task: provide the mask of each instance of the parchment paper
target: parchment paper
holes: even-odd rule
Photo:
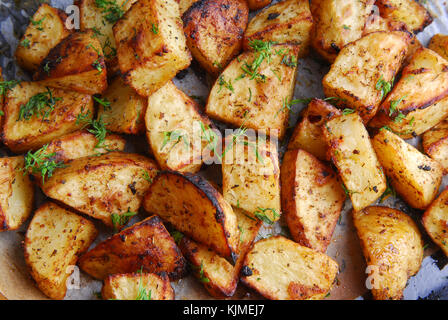
[[[338,262],[340,269],[337,282],[328,299],[361,299],[368,294],[365,284],[366,276],[365,272],[366,266],[350,216],[351,202],[347,201],[327,252],[332,257]],[[22,244],[28,222],[18,231],[0,232],[0,291],[7,299],[47,299],[37,288],[28,273],[24,262]],[[27,0],[23,1],[0,0],[0,64],[4,70],[4,76],[8,79],[30,79],[27,75],[18,68],[13,59],[13,54],[31,16],[39,5],[38,1]],[[425,250],[426,257],[418,274],[410,280],[404,294],[404,299],[414,299],[426,297],[430,294],[431,299],[447,297],[448,277],[447,260],[438,248],[434,246],[423,231],[425,242],[431,245]],[[329,67],[311,58],[307,58],[299,61],[295,98],[324,97],[321,84],[322,77],[328,72]],[[201,97],[205,102],[211,85],[211,80],[194,64],[185,74],[174,79],[175,84],[188,94]],[[435,21],[417,36],[424,46],[436,32],[448,34],[448,14],[446,1],[425,1],[425,5],[433,15]],[[101,282],[92,279],[83,273],[75,272],[71,277],[75,282],[78,275],[80,280],[78,288],[68,290],[66,299],[97,299],[96,293],[101,290]],[[177,299],[212,299],[198,281],[191,276],[172,283]],[[410,208],[401,199],[389,198],[382,204],[399,209],[411,215],[420,225],[421,212]],[[147,153],[148,147],[144,138],[127,137],[128,144],[127,151]],[[282,220],[271,227],[263,227],[257,239],[265,237],[271,234],[285,233],[284,222]],[[260,299],[259,295],[240,284],[233,299]],[[220,184],[219,166],[208,166],[199,173],[209,178],[213,178]],[[68,5],[72,4],[72,0],[52,0],[49,4],[64,10]],[[100,223],[96,223],[101,234],[92,246],[111,235]],[[290,124],[292,127],[296,122],[298,113],[304,106],[299,104],[293,108]],[[36,207],[45,200],[43,194],[36,188]],[[142,219],[146,216],[142,211],[130,224]],[[9,151],[1,149],[0,156],[11,155]],[[409,142],[420,148],[418,139],[414,139]],[[448,178],[444,177],[442,188],[448,184]],[[284,151],[287,141],[282,141],[281,151]],[[217,126],[223,128],[222,123]]]

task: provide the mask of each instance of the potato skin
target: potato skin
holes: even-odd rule
[[[422,135],[422,145],[425,152],[428,156],[440,163],[443,168],[444,174],[448,174],[448,122],[446,119],[439,123],[439,124],[427,131]]]
[[[146,292],[151,292],[151,300],[174,300],[174,291],[166,274],[162,272],[159,275],[151,273],[141,273],[119,274],[110,275],[104,280],[104,284],[101,292],[103,300],[134,300],[138,297],[140,284]]]
[[[41,21],[40,23],[35,25],[30,22],[22,38],[21,38],[15,53],[15,57],[19,65],[26,70],[33,72],[38,68],[41,62],[47,55],[53,47],[54,47],[63,39],[69,35],[72,32],[66,28],[65,23],[67,16],[63,11],[52,7],[46,3],[42,3],[37,10],[31,19],[36,22]],[[28,46],[23,44],[28,42]]]
[[[263,8],[269,5],[272,1],[273,0],[246,0],[249,8],[251,10],[258,10]]]
[[[331,258],[324,254],[302,246],[292,241],[281,236],[273,236],[256,242],[246,257],[243,270],[242,282],[257,291],[265,297],[272,300],[312,300],[323,299],[332,286],[334,280],[338,272],[338,264]]]
[[[182,16],[187,43],[187,45],[195,59],[212,75],[217,76],[230,62],[239,52],[242,46],[242,41],[248,20],[248,8],[245,0],[200,0],[193,3],[189,8]]]
[[[426,156],[395,134],[387,130],[383,129],[373,137],[372,144],[379,160],[392,185],[398,194],[411,206],[418,209],[423,209],[427,208],[437,195],[442,177],[442,168],[439,163]]]
[[[31,97],[39,93],[47,92],[47,87],[43,84],[39,82],[21,82],[12,89],[8,91],[5,98],[3,126],[2,131],[2,139],[5,145],[15,153],[21,153],[31,149],[37,149],[54,139],[80,129],[84,125],[81,123],[77,123],[77,116],[82,113],[84,114],[88,112],[93,113],[93,104],[91,96],[71,91],[67,91],[59,89],[50,89],[54,97],[63,99],[55,103],[54,110],[45,121],[34,116],[27,120],[23,119],[18,121],[21,105],[26,104]]]
[[[448,189],[445,188],[435,201],[434,200],[424,213],[422,220],[423,225],[426,231],[435,243],[441,248],[444,253],[448,256],[448,207],[447,209],[448,201]]]
[[[368,266],[371,266],[370,282],[373,286],[372,291],[373,297],[377,300],[382,300],[401,299],[406,284],[409,277],[417,273],[420,267],[423,256],[423,243],[418,228],[411,218],[402,212],[394,209],[385,207],[371,206],[357,212],[353,212],[353,216],[354,224],[361,242],[361,246]]]
[[[27,231],[24,244],[24,250],[25,260],[36,283],[39,288],[44,294],[53,299],[63,299],[66,293],[66,282],[70,274],[68,267],[76,265],[79,255],[86,251],[97,235],[97,230],[92,222],[69,211],[51,202],[47,202],[36,211]]]
[[[287,151],[284,156],[281,168],[281,183],[282,209],[287,223],[293,239],[301,245],[314,249],[321,252],[325,252],[329,244],[335,227],[345,202],[346,196],[336,173],[329,167],[321,162],[313,156],[305,151],[297,149]]]
[[[128,273],[135,272],[142,269],[142,272],[157,273],[165,272],[171,281],[177,280],[184,276],[186,269],[186,262],[171,236],[165,228],[160,218],[154,215],[125,229],[102,242],[82,256],[79,261],[79,265],[81,269],[96,279],[105,279],[108,275],[122,273]]]
[[[236,261],[238,254],[239,235],[236,216],[231,207],[224,199],[221,194],[212,187],[207,180],[200,176],[187,173],[183,174],[172,171],[162,171],[154,180],[145,196],[143,205],[147,212],[157,214],[164,220],[172,224],[176,229],[195,240],[208,246],[224,257]],[[200,212],[196,208],[201,208]]]

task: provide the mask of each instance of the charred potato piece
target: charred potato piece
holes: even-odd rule
[[[156,165],[153,161],[141,155],[119,152],[112,152],[107,154],[76,159],[68,163],[66,167],[55,170],[50,178],[46,180],[42,187],[43,192],[49,197],[59,201],[81,212],[100,220],[109,226],[119,230],[126,223],[130,215],[136,213],[140,207],[143,196],[157,172]]]
[[[82,256],[79,261],[79,265],[81,269],[93,277],[100,280],[105,279],[109,275],[124,273],[130,273],[139,271],[158,274],[162,273],[166,273],[171,281],[179,279],[185,274],[186,268],[186,262],[173,239],[165,228],[159,217],[154,215],[125,229],[102,242]]]
[[[334,280],[338,272],[338,264],[328,256],[324,254],[302,246],[292,241],[281,236],[273,236],[256,242],[247,255],[245,261],[241,280],[247,285],[257,291],[265,297],[272,300],[312,300],[323,299],[330,290]]]
[[[264,52],[250,51],[243,53],[232,61],[217,80],[211,90],[206,108],[206,113],[213,118],[233,125],[237,127],[243,125],[248,128],[259,130],[270,130],[275,135],[282,139],[286,130],[289,113],[287,106],[293,95],[297,67],[297,63],[292,63],[296,58],[300,47],[293,45],[280,45],[272,46],[267,42],[261,42],[265,47]],[[243,70],[247,64],[251,65],[265,53],[271,54],[270,63],[265,58],[254,75],[246,74]],[[284,64],[285,61],[292,62]]]
[[[63,299],[66,293],[67,287],[67,279],[73,271],[79,256],[86,251],[96,237],[97,233],[94,224],[90,221],[71,212],[66,210],[59,206],[50,202],[46,202],[36,211],[27,231],[24,244],[25,260],[30,269],[31,274],[40,290],[46,295],[53,299]]]
[[[15,157],[6,157],[0,158],[0,231],[13,230],[18,229],[27,219],[31,213],[33,207],[34,193],[34,187],[28,176],[22,172],[24,167],[24,160],[23,156],[19,156]]]
[[[199,176],[188,173],[184,174],[166,171],[158,175],[154,180],[144,198],[144,207],[147,212],[157,214],[164,220],[173,225],[176,229],[197,241],[211,248],[221,255],[226,258],[230,257],[235,261],[238,254],[238,246],[239,234],[237,226],[237,218],[231,207],[224,199],[221,194],[210,185],[207,180]]]
[[[448,35],[438,34],[437,34],[432,37],[430,42],[428,46],[428,48],[434,51],[446,60],[448,60]]]
[[[271,3],[272,0],[246,0],[250,10],[258,10],[263,8],[267,6]]]
[[[422,221],[425,229],[435,243],[442,249],[444,253],[448,256],[448,191],[446,188],[439,196],[436,200],[432,202],[430,206],[424,213]]]
[[[273,41],[277,43],[292,43],[300,46],[299,58],[306,56],[309,50],[311,31],[313,23],[313,18],[310,11],[309,1],[305,0],[286,0],[277,3],[259,12],[250,22],[247,27],[244,37],[244,49],[250,49],[249,43],[256,39],[266,41]]]
[[[427,208],[437,195],[443,174],[442,168],[438,162],[428,157],[396,135],[388,130],[383,129],[372,138],[372,143],[378,158],[385,171],[386,175],[390,178],[391,184],[399,195],[411,206],[418,209],[423,209]]]
[[[76,91],[81,93],[92,94],[102,93],[107,87],[107,75],[102,48],[98,39],[94,36],[92,31],[86,32],[79,32],[71,34],[54,47],[42,61],[34,77],[35,80],[39,80],[46,85],[52,87]]]
[[[305,151],[296,149],[287,151],[284,156],[281,168],[281,188],[282,207],[289,229],[294,240],[302,245],[316,250],[324,253],[329,244],[335,227],[338,220],[346,198],[346,196],[336,173],[329,167],[321,162],[313,156]]]
[[[52,7],[46,3],[42,3],[37,10],[31,19],[29,24],[23,36],[20,41],[15,53],[15,57],[19,65],[26,70],[33,72],[37,69],[42,61],[48,54],[52,48],[56,46],[59,42],[71,33],[66,27],[65,23],[67,18],[66,14],[62,11]]]
[[[208,146],[208,142],[203,138],[205,131],[212,130],[213,126],[210,120],[205,116],[201,114],[198,104],[179,89],[170,81],[148,98],[148,105],[145,118],[147,132],[147,137],[152,151],[161,168],[182,172],[188,172],[195,173],[200,170],[204,158],[202,153]]]
[[[314,21],[311,39],[311,44],[315,51],[329,62],[333,63],[340,51],[349,43],[361,38],[368,17],[372,9],[373,0],[347,0],[342,2],[338,0],[321,0],[317,1],[311,1],[311,10]]]
[[[448,120],[444,120],[437,125],[424,133],[422,137],[422,143],[424,151],[428,155],[433,159],[440,163],[444,170],[444,174],[448,173]]]
[[[201,65],[205,69],[213,75],[217,76],[231,61],[239,52],[242,46],[242,41],[248,20],[248,11],[247,3],[242,0],[199,0],[192,5],[182,16],[187,43],[187,45],[193,56]]]
[[[104,284],[101,292],[103,299],[108,300],[112,299],[115,300],[174,300],[174,291],[166,274],[162,273],[159,275],[151,273],[131,273],[129,274],[116,274],[108,276],[104,281]]]
[[[145,126],[144,119],[147,103],[147,99],[138,95],[135,90],[125,84],[121,78],[122,77],[116,77],[102,96],[106,101],[106,105],[99,104],[98,113],[98,118],[102,119],[106,125],[107,129],[113,132],[128,134],[143,134],[145,131]]]
[[[407,26],[407,29],[415,33],[422,31],[427,25],[431,24],[433,20],[430,14],[418,1],[412,0],[378,0],[374,3],[379,9],[381,16],[392,20],[402,22]]]
[[[149,96],[174,77],[178,71],[185,69],[190,65],[191,57],[186,45],[186,41],[182,26],[178,3],[174,0],[140,0],[134,4],[118,22],[113,27],[114,35],[117,46],[118,63],[126,83],[136,90],[141,96]]]
[[[179,2],[180,15],[182,16],[191,6],[191,5],[200,0],[177,0],[178,4]]]
[[[356,211],[360,210],[369,205],[378,199],[386,189],[386,179],[382,169],[370,141],[368,132],[362,123],[360,116],[355,113],[343,115],[330,120],[323,128],[325,138],[329,147],[329,155],[336,167],[342,179],[346,193],[348,194]]]
[[[341,100],[336,101],[342,106],[354,109],[360,114],[365,124],[376,114],[384,95],[384,88],[386,84],[392,82],[402,63],[406,55],[408,46],[408,36],[403,32],[375,32],[367,35],[362,38],[351,43],[343,48],[323,80],[324,93],[328,97],[336,97]]]
[[[288,150],[298,149],[302,149],[312,154],[320,160],[326,160],[327,144],[323,136],[322,127],[327,121],[342,114],[341,111],[330,104],[320,99],[313,99],[304,111],[302,115],[302,120],[298,122],[290,139],[288,145]]]
[[[4,118],[2,131],[3,137],[3,141],[7,147],[16,153],[24,152],[30,149],[37,149],[54,139],[82,128],[83,124],[77,121],[77,117],[81,114],[88,112],[93,113],[93,104],[91,96],[75,92],[58,89],[50,89],[43,84],[38,82],[21,82],[12,89],[8,91],[5,97],[4,112]],[[36,112],[35,105],[39,101],[43,101],[46,107],[40,111]]]
[[[353,212],[353,216],[354,224],[361,242],[361,246],[368,266],[369,276],[367,280],[371,283],[373,297],[377,300],[401,299],[403,291],[409,277],[417,273],[420,267],[423,256],[423,244],[418,228],[411,218],[402,212],[391,208],[372,206],[357,212]]]
[[[251,217],[262,219],[268,223],[272,223],[278,220],[281,214],[280,185],[280,178],[279,157],[276,143],[262,142],[259,136],[256,142],[252,137],[247,136],[239,137],[235,141],[231,135],[226,141],[225,152],[222,163],[222,170],[223,196],[232,206],[240,208],[248,212]]]
[[[388,127],[405,139],[411,138],[416,135],[419,135],[434,126],[448,116],[448,62],[433,51],[425,48],[421,48],[415,53],[410,62],[403,70],[402,76],[391,92],[381,105],[376,117],[369,124],[369,126],[379,128],[384,126]]]

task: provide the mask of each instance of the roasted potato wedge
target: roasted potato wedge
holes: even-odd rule
[[[208,141],[203,138],[205,131],[214,127],[209,119],[205,116],[201,114],[198,104],[179,89],[170,81],[148,98],[148,105],[145,118],[147,131],[146,132],[148,141],[153,154],[162,169],[167,169],[182,172],[187,172],[196,173],[200,169],[204,159],[203,152],[208,146]]]
[[[53,299],[64,299],[67,288],[67,280],[73,271],[79,256],[86,251],[96,237],[97,233],[94,224],[90,221],[71,212],[51,202],[47,202],[36,211],[27,231],[24,244],[24,250],[25,260],[36,283],[39,288],[44,294]]]
[[[438,54],[446,60],[448,60],[448,35],[438,34],[437,34],[432,37],[430,42],[428,46],[428,48],[432,50]]]
[[[42,61],[57,44],[71,33],[71,31],[67,29],[65,24],[67,17],[63,11],[52,7],[45,3],[41,3],[39,7],[31,19],[29,24],[23,36],[20,41],[15,53],[15,57],[19,65],[26,70],[33,72],[37,69]]]
[[[245,284],[254,289],[267,298],[273,300],[312,300],[323,299],[330,290],[338,272],[338,264],[328,256],[324,254],[302,246],[292,241],[281,236],[275,236],[256,242],[247,255],[242,272],[243,277],[241,279]]]
[[[179,71],[189,67],[191,60],[191,55],[186,45],[186,41],[182,26],[178,3],[174,0],[140,0],[134,4],[114,26],[113,30],[117,48],[118,63],[126,83],[136,90],[141,96],[149,96],[174,77]]]
[[[422,222],[427,232],[435,243],[442,249],[444,253],[448,256],[448,189],[445,189],[439,196],[436,200],[431,203],[431,204],[425,212],[423,216]]]
[[[19,156],[15,157],[6,157],[0,158],[0,231],[13,230],[18,229],[27,219],[31,213],[33,207],[34,193],[34,187],[28,176],[22,172],[24,168],[24,160],[23,156]]]
[[[67,90],[71,90],[87,94],[93,94],[102,93],[107,87],[107,75],[102,48],[98,39],[94,37],[92,31],[72,33],[55,46],[43,60],[34,76],[34,80],[39,80],[44,84],[48,86]]]
[[[426,154],[433,159],[440,163],[444,170],[444,174],[448,173],[448,120],[444,120],[437,125],[424,133],[422,137],[422,142],[423,148]]]
[[[351,114],[343,115],[330,120],[323,128],[323,133],[329,147],[329,155],[336,167],[342,179],[346,192],[349,196],[356,211],[360,210],[377,200],[387,188],[385,176],[370,141],[368,133],[364,126],[360,117],[356,112]]]
[[[12,89],[8,91],[5,97],[4,112],[4,118],[2,132],[4,144],[15,153],[20,153],[32,149],[37,149],[56,138],[80,129],[84,125],[76,120],[80,114],[87,112],[93,113],[93,104],[91,96],[71,91],[67,91],[59,89],[51,89],[39,82],[21,82]],[[40,101],[44,102],[45,107],[37,113],[35,109],[36,104]]]
[[[108,276],[104,281],[104,284],[101,292],[103,299],[108,300],[112,299],[115,300],[174,300],[174,291],[166,274],[162,273],[159,275],[151,273],[132,273],[130,274],[116,274]]]
[[[177,0],[178,4],[179,2],[180,15],[182,16],[191,6],[191,5],[200,0]]]
[[[238,137],[235,141],[231,135],[226,141],[225,150],[225,154],[223,158],[222,169],[223,196],[231,205],[242,209],[248,212],[250,216],[261,219],[269,223],[273,223],[279,219],[281,214],[280,183],[280,176],[279,157],[276,143],[262,142],[259,136],[256,142],[250,137],[246,136]]]
[[[145,131],[145,125],[144,120],[147,103],[147,98],[138,95],[135,90],[125,84],[121,78],[122,77],[116,77],[110,84],[101,98],[106,100],[106,105],[99,104],[98,113],[98,118],[102,119],[106,125],[107,129],[113,132],[128,134],[143,134]]]
[[[384,126],[388,127],[405,139],[421,134],[434,126],[448,116],[448,62],[432,50],[424,48],[421,48],[415,53],[410,62],[403,70],[401,79],[397,82],[392,91],[382,103],[375,118],[369,124],[369,126],[380,128]]]
[[[76,159],[68,163],[66,167],[55,170],[53,174],[42,186],[42,191],[49,197],[59,201],[81,212],[100,220],[109,226],[119,229],[129,220],[129,215],[136,213],[140,207],[143,196],[157,172],[156,164],[151,160],[141,155],[119,152],[112,152],[107,154]]]
[[[412,0],[376,0],[375,5],[379,7],[380,14],[382,17],[396,21],[403,22],[407,27],[407,29],[415,33],[422,31],[427,25],[431,24],[433,20],[430,14],[418,1]]]
[[[281,191],[282,209],[291,234],[294,240],[302,245],[324,253],[329,244],[335,227],[338,220],[346,198],[346,196],[336,173],[329,167],[307,152],[302,150],[297,149],[287,151],[284,156],[281,168],[281,183],[282,187]]]
[[[237,126],[243,125],[248,128],[259,130],[271,130],[271,133],[282,139],[286,130],[289,113],[288,104],[293,95],[297,67],[297,63],[288,63],[296,60],[299,47],[294,45],[279,45],[273,46],[268,42],[258,42],[253,46],[262,46],[261,52],[251,51],[243,53],[231,62],[214,84],[209,95],[205,112],[212,118]],[[261,58],[261,54],[271,54],[270,62],[265,59],[261,59],[263,61],[254,73],[250,71],[253,76],[245,73],[246,64],[253,66],[256,65],[255,60]]]
[[[230,257],[235,261],[238,254],[239,231],[237,225],[237,218],[230,205],[224,200],[223,196],[210,185],[206,179],[199,176],[188,173],[184,174],[166,171],[158,175],[154,180],[144,198],[144,207],[147,212],[152,213],[156,213],[164,220],[172,224],[176,229],[195,240],[211,248],[221,255],[226,258]]]
[[[443,174],[441,165],[436,161],[423,154],[418,150],[390,131],[383,129],[373,137],[372,143],[379,161],[384,169],[386,174],[390,179],[391,184],[398,194],[411,206],[418,209],[423,209],[427,208],[437,195]]]
[[[373,0],[346,0],[342,2],[338,0],[320,0],[316,1],[311,1],[311,10],[314,21],[311,39],[311,44],[315,51],[330,63],[333,63],[340,51],[349,43],[361,38],[367,19],[372,10]]]
[[[263,8],[267,6],[271,3],[272,0],[246,0],[250,10],[258,10]]]
[[[340,99],[336,101],[340,106],[356,109],[366,124],[376,113],[384,95],[384,87],[393,80],[401,65],[406,55],[408,48],[408,37],[406,33],[402,32],[373,32],[347,45],[343,48],[323,80],[324,93],[328,97],[336,97]]]
[[[366,282],[371,285],[373,297],[377,300],[382,300],[401,299],[403,291],[409,277],[417,273],[420,267],[423,256],[423,244],[418,228],[411,218],[402,212],[391,208],[385,207],[372,206],[353,213],[354,224],[361,242],[361,246],[368,266],[367,272],[370,272],[369,277]]]
[[[342,114],[341,111],[323,100],[319,99],[313,99],[308,105],[301,115],[301,119],[297,124],[291,137],[288,144],[288,150],[298,149],[302,149],[310,153],[321,160],[326,160],[327,144],[323,136],[322,127],[327,121]]]
[[[82,256],[79,261],[79,265],[81,269],[93,277],[100,280],[105,279],[109,275],[124,273],[130,273],[139,271],[158,274],[162,273],[166,273],[171,281],[181,278],[185,274],[186,268],[186,262],[173,239],[165,228],[159,217],[154,215],[125,229],[102,242]]]
[[[201,65],[205,69],[213,75],[217,76],[231,61],[239,52],[242,46],[242,41],[248,20],[248,8],[247,3],[243,0],[199,0],[192,5],[182,16],[187,45],[193,56]]]
[[[247,27],[244,37],[244,49],[250,49],[250,42],[256,39],[266,41],[273,41],[277,43],[292,43],[300,46],[299,58],[306,56],[308,54],[311,37],[311,32],[313,21],[309,5],[309,1],[305,0],[286,0],[277,3],[259,12],[250,22]]]

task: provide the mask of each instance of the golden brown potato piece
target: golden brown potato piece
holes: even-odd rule
[[[106,105],[99,104],[98,113],[98,117],[102,119],[106,125],[107,129],[113,132],[128,134],[143,134],[145,131],[145,125],[144,120],[147,103],[147,98],[138,95],[135,90],[125,84],[121,78],[122,77],[116,77],[108,87],[104,94],[102,95],[102,99],[106,101]]]
[[[203,157],[202,151],[209,147],[209,142],[204,138],[209,129],[213,129],[214,127],[210,120],[205,116],[201,114],[198,104],[179,89],[170,81],[148,98],[148,105],[145,118],[148,142],[155,157],[161,168],[182,172],[186,172],[195,173],[199,171],[205,157],[205,152]]]
[[[250,217],[244,210],[234,207],[233,209],[237,217],[238,223],[238,227],[240,231],[240,254],[234,266],[226,260],[207,247],[192,240],[184,236],[179,243],[179,247],[184,255],[193,267],[194,274],[204,286],[209,293],[214,297],[221,298],[233,296],[237,287],[240,272],[243,265],[244,259],[247,252],[250,248],[261,226],[261,221]]]
[[[424,133],[422,137],[422,143],[424,151],[428,155],[433,159],[440,163],[444,170],[444,174],[448,173],[448,120],[444,120],[437,125]]]
[[[329,147],[329,154],[339,173],[343,181],[345,190],[349,196],[356,211],[360,210],[369,205],[378,199],[386,189],[386,179],[382,169],[370,141],[368,133],[363,124],[361,119],[357,113],[353,113],[337,117],[327,122],[323,129],[324,135]]]
[[[379,161],[384,169],[386,174],[390,179],[391,184],[398,194],[411,206],[418,209],[423,209],[427,208],[437,195],[442,177],[442,168],[438,162],[421,153],[421,152],[390,131],[383,129],[371,140]]]
[[[25,260],[30,269],[31,274],[40,290],[46,295],[53,299],[63,299],[66,293],[67,287],[67,280],[73,271],[79,256],[86,251],[96,237],[97,233],[94,224],[90,221],[71,212],[51,202],[47,202],[36,211],[27,231],[24,244]]]
[[[108,300],[174,300],[174,291],[166,274],[162,273],[159,275],[151,273],[141,273],[137,272],[137,273],[111,275],[106,278],[101,292],[103,299]]]
[[[310,11],[309,1],[305,0],[286,0],[277,3],[259,12],[250,22],[247,27],[244,37],[244,49],[250,49],[249,43],[256,39],[267,41],[274,41],[277,43],[292,43],[300,46],[299,58],[303,57],[308,54],[310,41],[311,31],[313,23],[313,18]]]
[[[136,90],[141,96],[149,96],[174,77],[179,71],[189,67],[191,60],[191,55],[186,45],[186,41],[182,26],[178,3],[174,0],[139,0],[126,13],[113,27],[114,35],[117,46],[117,53],[120,70],[124,77],[126,83]]]
[[[329,167],[321,162],[313,156],[305,151],[297,149],[287,151],[284,156],[281,168],[281,185],[282,207],[289,229],[294,240],[302,245],[316,250],[324,253],[330,242],[332,235],[345,201],[346,196],[336,173]]]
[[[23,173],[24,164],[24,160],[23,156],[19,156],[15,157],[6,157],[0,158],[0,231],[13,230],[18,229],[27,219],[31,213],[33,207],[34,193],[34,188],[29,176]]]
[[[416,135],[419,135],[434,126],[448,116],[448,62],[432,50],[424,48],[421,48],[415,53],[410,62],[403,70],[401,79],[396,84],[392,91],[382,103],[375,118],[369,124],[369,126],[380,128],[384,126],[388,127],[405,139],[411,138]]]
[[[267,6],[271,3],[272,0],[246,0],[250,10],[258,10],[263,8]]]
[[[168,275],[169,279],[173,281],[179,279],[185,274],[186,268],[186,262],[173,239],[165,228],[159,217],[154,215],[125,229],[102,242],[82,256],[79,261],[79,265],[81,269],[93,277],[100,280],[104,279],[109,275],[121,273],[130,273],[139,271],[158,274],[164,272]]]
[[[107,87],[107,75],[102,48],[98,39],[94,37],[92,31],[86,32],[79,32],[71,34],[52,49],[41,63],[34,77],[35,80],[39,80],[47,86],[89,94],[93,94],[102,93]]]
[[[19,65],[26,70],[33,72],[38,68],[42,60],[47,56],[51,49],[57,45],[60,41],[69,35],[72,32],[66,28],[65,24],[67,17],[63,11],[52,7],[46,3],[42,3],[37,10],[31,19],[29,24],[23,36],[20,41],[15,53],[15,56]]]
[[[448,35],[438,34],[437,34],[432,37],[430,42],[428,46],[428,48],[434,51],[446,60],[448,60]]]
[[[252,45],[255,50],[243,53],[232,61],[217,80],[211,90],[205,112],[211,117],[238,127],[244,124],[245,127],[257,130],[270,130],[275,135],[282,139],[286,130],[289,113],[289,103],[293,95],[297,66],[295,62],[300,47],[293,45],[278,45],[274,46],[269,42],[258,41]],[[258,68],[256,61],[261,59],[262,62]],[[270,62],[266,58],[261,57],[270,54]],[[247,65],[251,66],[252,71],[247,69]]]
[[[431,16],[427,10],[417,1],[413,0],[376,0],[375,5],[379,7],[380,14],[382,17],[401,22],[406,23],[407,29],[415,33],[422,31],[427,25],[431,24],[433,20]]]
[[[425,212],[422,221],[425,229],[435,243],[442,249],[444,253],[448,256],[448,189],[445,189],[439,196],[436,200],[431,203],[431,204]]]
[[[281,214],[280,183],[280,174],[279,157],[276,143],[262,142],[260,136],[256,143],[252,137],[244,136],[239,137],[233,141],[235,137],[229,136],[226,142],[225,149],[225,154],[222,165],[222,169],[223,197],[233,206],[243,209],[248,212],[251,217],[257,218],[271,224],[279,219]]]
[[[59,89],[50,89],[43,84],[38,82],[22,82],[7,92],[5,99],[3,129],[2,127],[3,141],[6,146],[16,153],[24,152],[30,149],[37,149],[56,138],[80,129],[84,124],[77,122],[78,115],[88,112],[93,113],[93,104],[91,96],[71,91],[67,91]],[[36,110],[36,105],[39,101],[44,103],[45,107],[39,111]]]
[[[157,171],[156,164],[151,160],[141,155],[121,152],[112,152],[107,154],[76,159],[68,163],[66,167],[56,169],[53,174],[42,186],[43,192],[49,197],[57,200],[81,212],[100,220],[109,226],[119,229],[126,224],[130,216],[135,215],[140,207],[142,199]]]
[[[311,43],[314,49],[324,58],[331,63],[335,60],[339,52],[349,43],[361,38],[364,27],[366,23],[374,2],[373,0],[346,0],[342,2],[339,0],[320,0],[316,1],[311,1],[311,10],[314,21],[311,39]]]
[[[323,299],[330,290],[334,280],[338,272],[338,264],[328,256],[324,254],[302,246],[292,241],[281,236],[275,236],[256,242],[247,255],[242,272],[242,282],[254,289],[267,298],[273,300],[312,300]]]
[[[321,160],[326,160],[327,145],[322,132],[322,126],[329,120],[342,114],[342,112],[330,104],[320,99],[313,99],[308,105],[308,107],[303,111],[302,120],[298,122],[290,139],[288,145],[288,150],[298,149],[302,149],[310,153]]]
[[[194,58],[210,73],[215,76],[219,75],[224,69],[239,52],[242,46],[242,41],[248,20],[248,11],[247,3],[243,0],[199,0],[192,5],[182,16],[187,44]]]
[[[360,114],[366,124],[376,113],[381,102],[385,95],[385,87],[390,85],[399,69],[406,55],[408,46],[408,38],[404,32],[375,32],[369,34],[358,40],[349,44],[343,48],[333,64],[328,74],[324,77],[323,82],[324,92],[327,97],[336,97],[341,100],[334,101],[343,106],[354,109]]]
[[[157,176],[152,184],[144,198],[144,207],[147,212],[157,214],[164,220],[170,223],[178,230],[195,240],[208,246],[224,257],[230,257],[235,261],[238,254],[238,248],[239,234],[237,226],[237,218],[231,207],[224,199],[221,194],[212,187],[205,178],[188,173],[184,174],[166,171]]]
[[[366,272],[370,272],[369,277],[366,282],[371,285],[373,297],[377,300],[401,299],[403,291],[406,285],[408,278],[417,273],[420,267],[423,256],[423,245],[418,228],[411,218],[402,212],[391,208],[385,207],[372,206],[357,212],[353,212],[353,219],[361,244],[368,268]]]
[[[180,15],[182,16],[191,6],[191,5],[200,0],[177,0],[178,4],[179,2]]]

